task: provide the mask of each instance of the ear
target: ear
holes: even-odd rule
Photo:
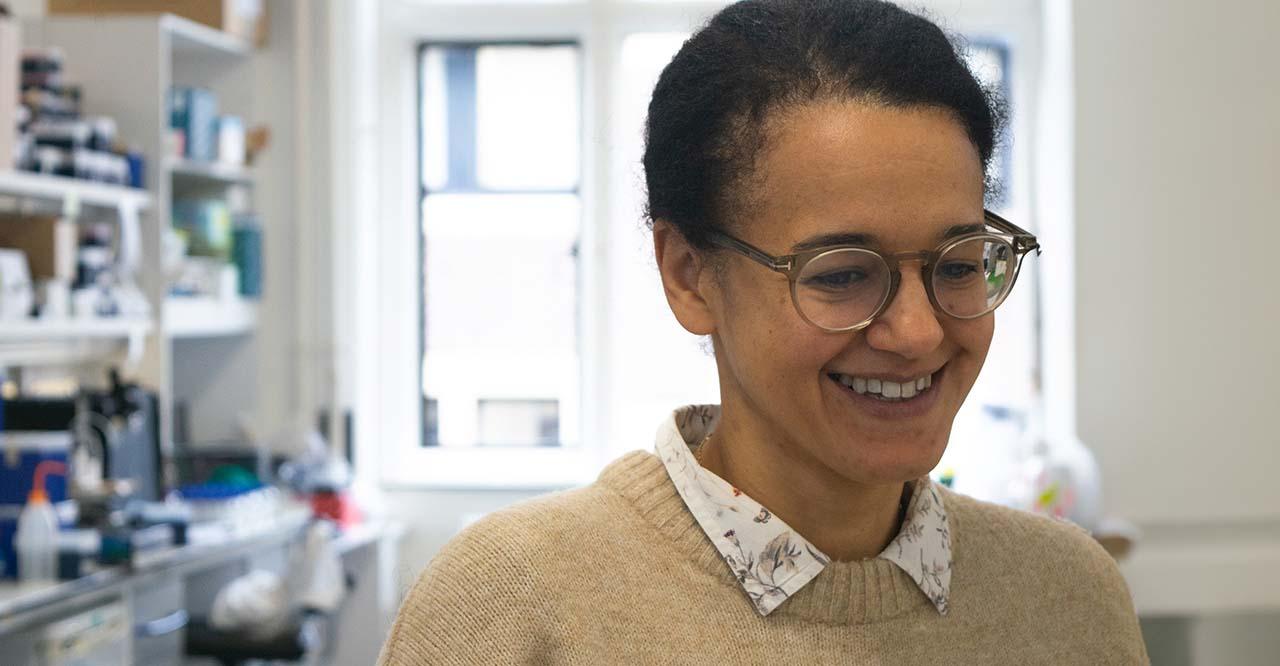
[[[712,281],[704,279],[703,271],[710,268],[704,263],[702,256],[672,224],[658,219],[654,224],[653,233],[656,258],[667,300],[679,323],[688,331],[696,335],[709,335],[715,332],[715,318],[705,294]]]

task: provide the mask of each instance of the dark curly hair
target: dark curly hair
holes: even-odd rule
[[[672,223],[694,247],[709,248],[705,232],[719,226],[746,202],[744,186],[768,138],[769,120],[791,107],[824,100],[850,100],[891,108],[930,107],[952,111],[976,147],[985,170],[993,154],[1004,117],[1004,103],[994,91],[984,89],[961,58],[962,47],[928,19],[881,0],[745,0],[722,9],[687,41],[660,74],[648,108],[643,162],[648,194],[646,212],[649,224],[661,219]],[[994,183],[985,183],[989,195]]]

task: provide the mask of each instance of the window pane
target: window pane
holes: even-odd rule
[[[578,198],[572,195],[503,195],[471,194],[428,196],[422,210],[426,237],[426,347],[428,351],[461,348],[503,348],[541,350],[570,350],[575,347],[576,265],[575,249],[580,212]]]
[[[428,192],[467,191],[574,191],[578,185],[580,168],[581,82],[578,46],[571,44],[521,44],[517,45],[451,44],[424,46],[421,59],[422,178]]]
[[[423,394],[439,402],[436,410],[438,441],[442,446],[469,446],[477,443],[515,445],[575,442],[577,424],[563,422],[576,417],[579,387],[577,247],[581,206],[576,194],[443,194],[426,196],[422,211],[425,249]],[[557,404],[556,442],[547,442],[544,436],[515,438],[515,433],[549,432],[529,425],[539,421],[528,414],[497,406],[488,415],[476,413],[482,401],[506,400],[549,401]],[[508,416],[515,420],[505,426],[494,421]]]
[[[1002,44],[986,41],[975,41],[963,52],[967,63],[981,84],[989,89],[997,90],[1007,102],[1011,102],[1011,93],[1008,83],[1008,68],[1009,50]],[[1009,153],[1009,141],[1001,140],[997,146],[997,151],[988,165],[987,174],[1000,185],[995,198],[987,203],[997,207],[1007,204],[1008,190],[1012,186],[1011,177],[1011,157]]]
[[[609,309],[609,355],[607,361],[611,379],[608,394],[608,418],[603,437],[613,456],[636,446],[638,434],[650,433],[677,405],[719,402],[718,377],[713,357],[705,351],[706,339],[691,335],[677,323],[666,300],[654,257],[652,236],[642,223],[644,200],[642,158],[645,114],[659,74],[689,36],[688,32],[631,33],[622,40],[617,79],[613,84],[617,96],[612,117],[610,236],[607,258],[610,280],[608,286],[609,302],[622,305]]]
[[[557,400],[483,400],[479,400],[479,443],[488,446],[523,446],[558,445],[560,441],[559,414],[559,405]]]
[[[577,148],[580,118],[578,53],[575,46],[492,46],[479,48],[477,56],[477,182],[485,189],[574,189],[578,183],[580,152]]]

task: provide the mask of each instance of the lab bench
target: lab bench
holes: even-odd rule
[[[218,591],[228,582],[254,569],[286,574],[292,548],[299,547],[310,519],[305,513],[283,517],[270,526],[251,533],[212,542],[173,547],[139,556],[131,567],[110,567],[70,581],[20,584],[9,581],[0,583],[0,665],[36,663],[37,650],[47,650],[49,642],[64,634],[114,631],[118,636],[111,647],[127,657],[122,662],[148,665],[214,663],[184,656],[187,623],[207,616]],[[323,651],[317,663],[348,664],[373,662],[395,609],[394,576],[396,544],[402,532],[396,524],[376,522],[354,526],[335,537],[333,544],[351,587],[338,611],[324,623]]]

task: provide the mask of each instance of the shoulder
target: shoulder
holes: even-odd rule
[[[547,596],[566,567],[600,546],[591,544],[620,510],[621,500],[597,483],[586,487],[552,493],[518,503],[484,516],[451,539],[422,571],[404,599],[383,650],[381,664],[466,663],[480,657],[474,651],[483,645],[488,657],[511,663],[541,662],[555,644],[553,602]]]
[[[1083,528],[1071,522],[1059,520],[982,501],[944,489],[943,497],[952,531],[954,574],[978,605],[990,608],[992,602],[1019,617],[1051,619],[1060,639],[1074,642],[1071,649],[1099,652],[1101,663],[1144,663],[1147,657],[1130,591],[1114,558]]]
[[[1086,530],[1073,522],[1056,519],[983,501],[942,488],[943,499],[949,519],[952,523],[954,548],[958,556],[981,559],[994,567],[1097,574],[1119,579],[1119,571],[1114,560]]]
[[[607,490],[597,484],[550,493],[516,503],[488,514],[470,525],[453,537],[431,561],[419,577],[418,585],[440,575],[474,577],[483,576],[491,582],[513,577],[525,578],[527,574],[542,570],[544,561],[557,559],[559,552],[571,547],[582,547],[581,537],[602,524],[608,523],[617,503]]]
[[[571,547],[578,549],[591,545],[592,535],[605,530],[615,535],[627,529],[634,513],[628,501],[608,479],[636,466],[636,462],[653,455],[641,452],[633,452],[610,464],[601,475],[601,479],[586,486],[549,493],[518,502],[490,513],[465,528],[444,546],[428,567],[428,571],[444,568],[491,567],[499,554],[505,559],[535,563],[552,557],[560,550]]]

